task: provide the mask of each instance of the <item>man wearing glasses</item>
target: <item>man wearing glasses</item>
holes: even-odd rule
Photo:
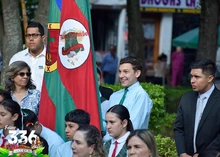
[[[26,49],[15,54],[11,59],[9,63],[9,65],[12,63],[16,61],[25,61],[31,68],[33,82],[36,86],[36,89],[40,91],[41,91],[43,77],[44,73],[45,63],[46,47],[44,45],[44,41],[46,37],[45,38],[44,30],[43,26],[40,23],[36,22],[32,22],[27,26],[26,33],[25,38],[26,36],[27,48]]]

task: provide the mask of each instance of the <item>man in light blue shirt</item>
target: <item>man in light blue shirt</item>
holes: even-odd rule
[[[60,145],[56,152],[55,156],[51,156],[54,157],[72,157],[73,155],[72,149],[71,148],[73,137],[76,131],[80,126],[85,125],[89,125],[90,121],[90,114],[85,111],[81,109],[76,109],[66,114],[65,119],[66,123],[65,124],[66,128],[65,130],[66,136],[69,141],[65,142],[64,144]]]
[[[141,74],[142,68],[142,64],[140,60],[138,58],[129,56],[120,60],[119,71],[119,79],[121,83],[121,85],[125,88],[115,92],[111,95],[109,103],[110,107],[115,106],[113,105],[119,104],[124,105],[128,110],[130,114],[130,119],[132,122],[134,129],[147,129],[149,121],[150,115],[151,110],[153,105],[151,100],[146,92],[142,87],[139,82],[138,79]],[[122,100],[123,98],[124,96],[124,100]]]

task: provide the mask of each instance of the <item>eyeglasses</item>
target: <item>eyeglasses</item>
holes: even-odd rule
[[[20,72],[16,75],[22,76],[20,77],[24,77],[26,75],[28,77],[32,76],[31,75],[31,73],[30,72],[24,73],[26,72]]]
[[[25,37],[29,39],[32,37],[35,39],[37,39],[39,35],[40,36],[42,35],[40,34],[26,34]]]

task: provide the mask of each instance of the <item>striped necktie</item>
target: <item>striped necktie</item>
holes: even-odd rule
[[[204,107],[203,105],[204,105],[203,101],[206,99],[205,95],[200,95],[200,97],[199,97],[196,109],[195,119],[194,134],[193,145],[194,143],[194,152],[198,151],[196,149],[196,139],[197,131],[199,124],[199,123],[201,119]]]
[[[128,88],[125,88],[124,91],[124,93],[119,103],[121,105],[123,105],[124,101],[126,97],[127,91],[128,93]]]

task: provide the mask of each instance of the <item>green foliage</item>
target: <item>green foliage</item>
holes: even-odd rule
[[[175,143],[173,139],[169,137],[163,137],[160,135],[156,135],[158,136],[155,136],[156,141],[159,155],[161,157],[177,157],[177,154],[176,147]]]
[[[163,118],[165,117],[165,112],[166,114],[164,103],[164,95],[165,97],[164,91],[164,87],[159,85],[155,85],[150,83],[141,83],[142,86],[146,91],[153,102],[153,107],[150,115],[149,130],[151,130],[154,134],[158,134],[160,133],[162,129],[161,127]]]
[[[39,147],[41,148],[37,148],[35,151],[37,154],[38,155],[34,157],[49,157],[49,155],[43,154],[41,154],[44,149],[44,147]],[[2,148],[0,146],[0,157],[8,157],[9,151],[8,149]],[[23,155],[21,155],[22,156],[29,157],[33,157],[32,153],[26,153]],[[17,154],[19,153],[13,153],[13,157],[17,157],[20,156],[20,155]]]
[[[4,148],[1,148],[0,146],[0,156],[3,157],[8,157],[8,153],[10,151]]]
[[[162,130],[163,129],[161,126],[163,123],[162,119],[163,120],[166,114],[164,103],[164,95],[165,97],[164,91],[164,87],[159,85],[155,85],[150,83],[141,83],[141,87],[142,86],[145,91],[146,89],[146,91],[153,102],[153,106],[152,111],[150,115],[149,129],[155,134],[159,134]],[[119,90],[123,88],[120,84],[113,85],[105,84],[101,84],[104,86],[112,89],[114,92]]]
[[[160,156],[161,157],[175,157],[177,156],[175,143],[173,139],[170,137],[173,137],[173,124],[176,117],[175,113],[170,114],[166,112],[166,109],[164,101],[165,101],[165,92],[163,91],[167,91],[168,95],[169,97],[170,95],[169,94],[174,95],[179,98],[178,96],[182,95],[183,91],[180,91],[180,92],[176,89],[174,89],[174,92],[170,87],[168,90],[162,86],[149,83],[141,83],[142,86],[145,91],[146,89],[146,91],[153,102],[153,106],[152,111],[150,116],[149,129],[155,136],[158,149]],[[113,85],[103,84],[103,86],[113,89],[113,91],[117,91],[123,88],[120,84]]]
[[[159,124],[161,125],[156,124],[158,125],[158,127],[156,131],[154,130],[151,131],[155,134],[153,135],[161,134],[163,136],[173,137],[174,136],[173,127],[174,122],[176,117],[176,113],[168,114],[170,113],[165,113],[165,116],[161,119],[159,120]]]
[[[41,148],[38,148],[35,150],[37,154],[37,157],[49,157],[49,155],[43,154],[41,154],[44,149],[44,147],[39,147]]]
[[[178,87],[166,87],[164,91],[165,93],[165,101],[166,111],[169,113],[176,113],[178,106],[180,100],[182,95],[183,94],[192,90],[192,88],[188,86],[180,86]]]
[[[101,84],[102,86],[110,88],[115,92],[123,88],[121,85],[122,84],[113,84],[115,85],[109,84]]]
[[[29,23],[31,21],[34,21],[35,12],[38,6],[39,0],[25,0],[26,9],[26,13],[28,18]]]

